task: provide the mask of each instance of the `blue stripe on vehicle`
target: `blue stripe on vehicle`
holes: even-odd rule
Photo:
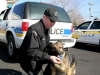
[[[70,29],[64,29],[64,34],[66,35],[67,34],[71,34],[72,33]]]
[[[11,27],[14,29],[15,33],[23,33],[22,30],[22,28],[20,27]]]
[[[22,31],[22,28],[20,27],[11,27],[13,28],[15,32],[17,37],[23,37],[25,35]]]

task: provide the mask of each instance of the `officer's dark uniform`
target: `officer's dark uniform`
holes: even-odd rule
[[[19,55],[20,59],[19,57],[19,62],[22,68],[26,73],[30,73],[34,72],[35,73],[41,70],[42,68],[42,64],[50,62],[50,57],[47,52],[46,50],[46,46],[48,45],[50,39],[49,36],[49,30],[45,28],[42,20],[39,21],[39,22],[35,24],[30,26],[28,30],[21,46],[19,50]]]

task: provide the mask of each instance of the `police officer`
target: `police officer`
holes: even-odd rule
[[[20,65],[25,72],[29,74],[27,75],[37,75],[40,70],[42,69],[42,65],[46,63],[52,62],[56,64],[60,64],[61,62],[61,61],[58,57],[54,56],[48,55],[48,50],[46,50],[46,46],[48,45],[50,40],[49,34],[49,30],[53,25],[54,27],[55,22],[58,21],[59,21],[58,16],[58,15],[57,11],[53,8],[47,8],[44,13],[43,17],[40,21],[35,24],[31,25],[28,30],[21,46],[19,50],[19,58],[20,56],[19,61]]]

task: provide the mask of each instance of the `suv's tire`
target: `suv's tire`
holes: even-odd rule
[[[8,35],[7,39],[8,37],[7,42],[8,40],[7,47],[7,52],[9,57],[13,59],[14,58],[16,57],[16,48],[13,35],[12,34]]]

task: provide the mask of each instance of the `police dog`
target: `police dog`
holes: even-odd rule
[[[50,50],[49,54],[52,55],[58,56],[62,61],[61,64],[52,64],[54,63],[50,64],[50,66],[52,73],[51,75],[75,75],[76,71],[76,64],[77,62],[74,56],[74,55],[71,54],[64,50],[67,50],[63,48],[65,47],[63,47],[64,45],[65,44],[60,41],[58,41],[54,43],[51,43],[51,46],[49,46],[49,50],[50,48],[49,52]]]

